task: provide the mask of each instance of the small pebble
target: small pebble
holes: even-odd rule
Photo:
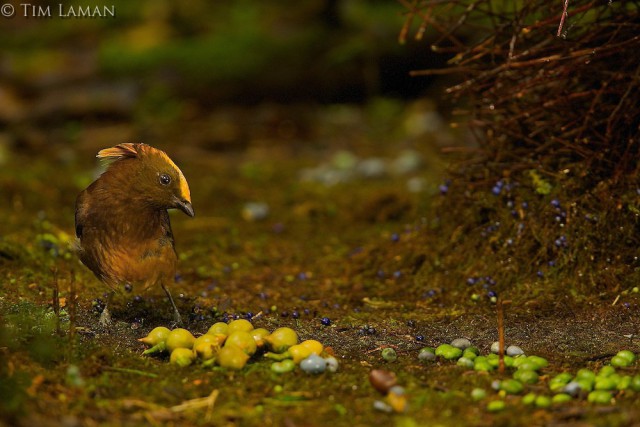
[[[570,383],[565,386],[562,390],[563,393],[566,393],[572,396],[576,396],[580,394],[580,393],[583,389],[579,382],[577,381],[571,381]]]
[[[249,202],[244,205],[242,209],[241,215],[243,219],[250,222],[259,221],[264,219],[268,217],[269,213],[269,207],[266,203],[256,202]]]
[[[469,359],[465,357],[460,357],[457,362],[456,364],[459,366],[461,366],[469,369],[473,369],[474,368],[474,364],[473,360]]]
[[[404,387],[397,385],[395,385],[389,389],[389,393],[392,393],[400,396],[405,394],[405,390]]]
[[[496,342],[493,342],[490,349],[491,353],[497,354],[499,353],[500,345],[499,341],[494,341]]]
[[[382,394],[387,394],[390,389],[397,384],[397,379],[396,375],[392,372],[384,370],[376,369],[370,372],[369,376],[369,380],[372,386]]]
[[[513,345],[510,346],[506,348],[506,354],[513,357],[514,356],[522,355],[525,353],[524,352],[520,347]]]
[[[393,409],[390,405],[385,402],[380,400],[373,401],[373,405],[374,409],[383,412],[388,413],[392,413]]]
[[[311,354],[310,356],[300,362],[300,368],[305,372],[309,374],[318,374],[322,373],[326,370],[327,366],[327,362],[321,357],[315,354]]]
[[[339,366],[338,360],[335,357],[331,356],[326,358],[325,357],[326,367],[327,371],[333,373],[337,371]]]
[[[457,338],[452,341],[451,344],[454,347],[464,350],[469,347],[471,347],[471,343],[468,339],[464,338]]]
[[[421,349],[418,356],[418,359],[423,362],[431,362],[436,360],[435,350],[432,348],[426,347],[422,349]]]

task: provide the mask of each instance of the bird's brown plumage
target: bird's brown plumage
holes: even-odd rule
[[[194,215],[187,182],[180,170],[164,152],[145,144],[126,143],[100,151],[96,157],[110,161],[108,168],[100,177],[77,196],[75,218],[79,258],[98,278],[113,290],[126,283],[146,289],[157,284],[161,285],[173,304],[167,285],[174,281],[177,259],[174,247],[174,241],[167,209],[178,208],[190,216]],[[180,318],[174,305],[176,319]]]

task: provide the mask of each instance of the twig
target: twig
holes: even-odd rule
[[[568,8],[569,0],[564,0],[564,3],[563,10],[558,28],[556,36],[560,37],[562,33],[562,29],[564,25],[565,21],[566,18],[568,14],[567,10]]]
[[[504,320],[504,305],[507,305],[511,303],[511,300],[503,301],[500,297],[497,302],[498,333],[499,339],[499,373],[503,374],[505,370],[504,358],[505,348]]]

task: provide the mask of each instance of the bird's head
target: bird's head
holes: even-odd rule
[[[128,191],[135,191],[137,198],[158,209],[166,209],[177,208],[193,218],[194,212],[191,202],[189,186],[182,172],[168,156],[163,151],[142,143],[124,143],[113,147],[101,150],[98,154],[98,158],[112,161],[107,172],[116,175],[120,178],[128,181]]]

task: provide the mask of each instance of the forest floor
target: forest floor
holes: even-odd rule
[[[404,426],[441,425],[635,425],[640,417],[640,394],[626,389],[615,393],[615,404],[589,404],[584,396],[543,409],[525,405],[520,396],[502,396],[491,388],[492,381],[509,377],[512,371],[480,373],[444,360],[425,364],[418,359],[419,349],[466,337],[485,354],[498,336],[496,305],[483,296],[478,301],[457,273],[439,274],[432,288],[423,286],[430,278],[415,279],[422,264],[448,251],[433,222],[433,205],[443,197],[437,189],[445,175],[434,144],[396,136],[371,142],[323,124],[326,134],[312,131],[315,145],[296,144],[296,121],[280,120],[272,140],[255,138],[241,149],[223,149],[189,143],[202,128],[187,126],[150,143],[166,150],[183,171],[190,184],[196,217],[171,214],[180,272],[172,291],[189,331],[202,335],[213,322],[252,314],[255,327],[293,327],[302,339],[316,339],[331,347],[340,364],[338,372],[312,376],[299,370],[284,374],[272,373],[270,362],[257,357],[240,371],[200,367],[177,368],[165,356],[142,357],[143,345],[137,341],[158,325],[172,326],[169,305],[159,288],[140,294],[134,289],[116,296],[113,313],[116,322],[109,330],[98,326],[99,305],[105,289],[72,254],[74,198],[96,176],[95,152],[105,144],[100,137],[83,144],[14,150],[7,147],[0,152],[2,216],[0,227],[0,424],[25,426],[158,425],[369,426],[377,424]],[[505,306],[505,341],[549,360],[539,382],[526,391],[552,396],[546,384],[556,373],[588,368],[596,371],[621,349],[639,352],[637,295],[617,290],[576,295],[573,283],[545,281],[523,296],[508,294],[513,303]],[[369,372],[375,368],[393,371],[406,391],[409,407],[402,414],[374,410],[374,401],[384,399],[368,382]],[[488,402],[505,399],[507,408],[498,412],[486,411]],[[397,361],[384,361],[380,350],[392,346],[398,354]],[[475,402],[469,394],[477,387],[487,390],[487,398]],[[57,287],[63,311],[56,316],[53,302]],[[461,269],[476,252],[459,253]],[[638,375],[637,363],[620,374]],[[121,128],[100,135],[120,135]],[[455,221],[456,212],[440,221]]]

